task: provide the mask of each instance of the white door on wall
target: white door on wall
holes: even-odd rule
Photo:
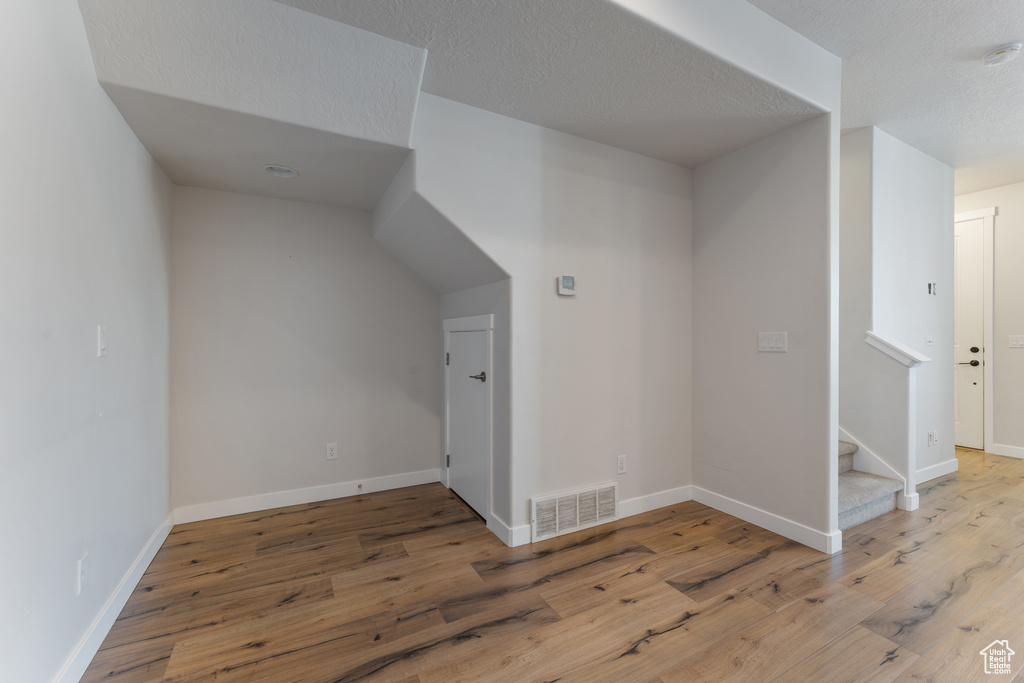
[[[490,316],[445,320],[447,450],[448,486],[484,518],[488,518],[490,503],[491,414],[491,402],[490,329],[457,329],[489,324]]]
[[[954,370],[956,399],[955,410],[955,444],[961,446],[979,449],[984,449],[984,253],[984,220],[979,218],[955,223],[955,278],[954,282],[955,314]]]

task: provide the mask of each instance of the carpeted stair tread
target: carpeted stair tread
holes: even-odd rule
[[[854,455],[859,449],[857,444],[840,440],[839,442],[839,472],[844,473],[853,469],[854,461]]]
[[[859,471],[849,471],[839,474],[839,528],[844,531],[895,509],[895,493],[903,489],[903,482]]]
[[[845,512],[881,497],[895,493],[903,488],[903,483],[900,481],[860,471],[850,471],[839,475],[839,514]]]

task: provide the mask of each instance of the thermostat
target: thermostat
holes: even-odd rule
[[[562,296],[575,296],[576,292],[576,282],[574,276],[563,275],[557,278],[557,293]]]

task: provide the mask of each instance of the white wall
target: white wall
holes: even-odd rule
[[[839,328],[840,332],[840,425],[849,438],[854,439],[868,452],[876,456],[907,481],[913,480],[911,468],[916,468],[916,452],[912,459],[907,447],[911,420],[916,424],[916,417],[909,415],[910,399],[910,373],[918,374],[865,342],[868,330],[873,330],[872,312],[873,278],[872,228],[873,224],[873,128],[865,128],[843,135],[841,141],[841,243]],[[883,466],[878,474],[889,475]]]
[[[370,214],[340,208],[201,189],[175,187],[171,241],[171,361],[172,493],[175,508],[298,489],[437,469],[440,444],[440,315],[437,296],[370,237]],[[325,461],[325,446],[332,441],[339,444],[338,460]]]
[[[0,166],[0,359],[0,516],[4,520],[0,540],[7,559],[0,570],[0,677],[7,681],[51,681],[68,661],[168,513],[168,224],[170,185],[97,84],[77,5],[57,0],[3,3],[0,7],[0,88],[3,94],[1,147],[7,163]],[[75,596],[76,559],[89,553],[89,584]],[[97,324],[108,329],[108,356],[96,358]]]
[[[511,279],[501,281],[443,295],[440,299],[441,319],[490,314],[494,315],[494,324],[492,348],[492,378],[493,415],[492,428],[492,511],[509,527],[512,516],[511,491],[512,471],[511,422]]]
[[[691,279],[690,250],[690,171],[681,168],[424,94],[421,98],[413,141],[417,151],[417,190],[512,276],[512,445],[512,525],[527,524],[530,497],[616,479],[616,455],[629,455],[629,473],[620,476],[620,499],[630,499],[689,484]],[[580,293],[572,300],[556,296],[555,277],[565,273],[578,277]]]
[[[867,331],[873,330],[872,311],[872,192],[873,128],[865,128],[842,135],[841,140],[841,182],[840,277],[840,425],[844,424],[845,410],[843,398],[858,381],[861,373],[857,363],[848,357],[856,351],[856,358],[864,357],[860,347],[867,347],[864,341]],[[864,393],[858,388],[856,395]]]
[[[959,196],[955,198],[955,209],[957,213],[992,207],[998,208],[998,215],[994,221],[994,305],[993,326],[994,344],[986,352],[986,358],[994,361],[993,393],[994,405],[994,437],[995,443],[1016,448],[1024,448],[1024,349],[1009,347],[1009,335],[1024,335],[1024,260],[1024,182],[1007,186]]]
[[[872,238],[874,246],[873,294],[873,323],[875,332],[890,337],[923,353],[932,360],[917,369],[917,469],[921,470],[955,459],[953,380],[953,169],[876,128],[874,132],[873,185],[873,221]],[[938,446],[927,446],[927,433],[937,429],[940,439]],[[937,283],[939,295],[928,295],[927,282]]]
[[[848,327],[843,341],[851,346],[864,343],[862,333],[868,329],[909,347],[932,359],[917,368],[916,426],[916,468],[921,470],[954,460],[953,418],[953,169],[877,129],[871,128],[844,136],[844,154],[852,134],[862,149],[870,169],[870,236],[860,238],[869,242],[871,291],[861,291],[862,278],[854,272],[844,273],[844,303],[853,306],[853,297],[861,301],[850,312],[863,326],[865,307],[870,314],[869,327],[859,331]],[[938,430],[940,438],[938,446],[927,446],[927,431]],[[870,401],[870,385],[857,390],[861,395],[859,403]],[[937,283],[939,295],[928,294],[928,283]],[[857,224],[850,223],[851,230],[864,230],[863,216]],[[840,386],[844,396],[858,384],[855,378],[849,388]],[[844,213],[855,210],[844,206]],[[845,323],[847,310],[842,308]]]
[[[830,204],[831,122],[826,114],[694,169],[693,479],[696,486],[821,533],[830,533],[830,491],[831,333],[831,249]],[[788,331],[788,353],[758,353],[757,332]]]

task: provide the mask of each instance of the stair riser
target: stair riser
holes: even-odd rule
[[[839,515],[839,528],[844,531],[887,513],[896,509],[896,494],[887,494],[886,496],[868,502]]]
[[[853,461],[854,457],[852,453],[845,455],[841,455],[839,458],[839,472],[842,473],[850,471],[853,469]]]

